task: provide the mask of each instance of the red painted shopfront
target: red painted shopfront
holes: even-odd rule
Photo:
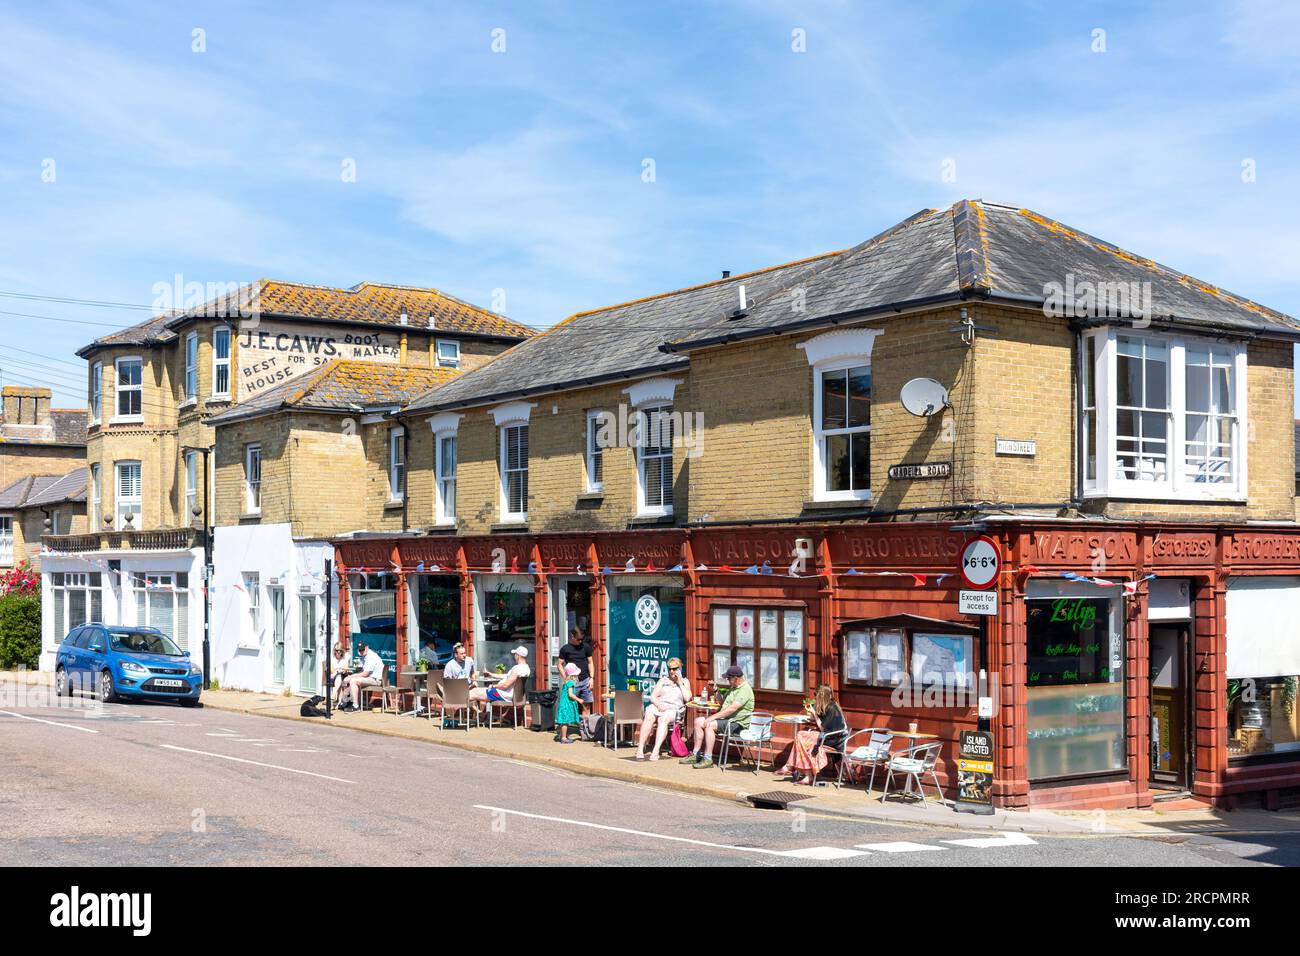
[[[547,661],[575,619],[594,638],[597,692],[627,677],[606,667],[612,604],[622,595],[653,591],[663,601],[680,601],[687,674],[694,688],[733,661],[752,673],[759,709],[791,713],[823,682],[832,686],[854,728],[881,726],[936,734],[945,745],[938,776],[950,788],[960,730],[977,728],[978,672],[988,671],[996,749],[995,802],[1004,807],[1143,807],[1162,794],[1185,792],[1225,806],[1245,799],[1275,806],[1300,792],[1300,746],[1296,735],[1295,666],[1286,634],[1270,629],[1270,611],[1300,597],[1300,529],[1201,526],[989,519],[986,532],[1001,543],[1004,559],[995,618],[989,618],[987,646],[981,646],[977,619],[958,613],[957,559],[971,532],[936,523],[814,524],[470,537],[425,536],[349,539],[336,541],[342,634],[350,633],[348,585],[358,572],[390,578],[395,595],[398,648],[410,647],[413,599],[430,580],[457,591],[458,634],[480,659],[501,655],[508,642],[489,646],[488,631],[514,615],[501,637],[531,640],[532,662]],[[535,668],[536,683],[544,686],[549,668]]]

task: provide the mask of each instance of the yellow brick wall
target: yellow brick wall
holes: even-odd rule
[[[22,478],[35,475],[63,475],[85,464],[86,450],[81,447],[61,447],[0,441],[0,489],[7,487]]]

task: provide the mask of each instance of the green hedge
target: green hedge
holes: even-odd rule
[[[22,666],[35,670],[38,666],[41,643],[41,605],[39,597],[11,593],[0,598],[0,669],[15,669]]]

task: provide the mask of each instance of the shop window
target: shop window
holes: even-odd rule
[[[102,622],[102,577],[100,572],[57,572],[49,575],[49,582],[54,621],[53,633],[56,642],[61,640],[66,631],[84,624]]]
[[[1225,600],[1226,638],[1228,747],[1229,759],[1238,762],[1264,755],[1290,753],[1300,758],[1300,707],[1297,703],[1297,692],[1300,682],[1300,621],[1294,611],[1300,604],[1300,576],[1271,576],[1233,579],[1229,584]]]
[[[364,642],[380,656],[391,680],[396,680],[396,579],[394,575],[374,573],[354,573],[349,575],[349,618],[350,644],[354,649],[358,641]]]
[[[188,650],[188,573],[184,572],[168,573],[133,573],[132,585],[136,598],[136,621],[137,625],[157,628],[170,638],[183,650]]]
[[[481,669],[505,671],[514,663],[509,652],[515,647],[521,645],[530,649],[529,667],[536,666],[531,653],[534,647],[535,613],[534,594],[531,578],[523,576],[476,575],[474,581],[478,598],[478,610],[482,626],[482,640],[476,648],[477,662]]]
[[[711,613],[712,678],[722,683],[725,670],[733,664],[742,668],[748,681],[758,689],[802,694],[806,686],[806,663],[805,616],[802,609],[725,607],[714,606]]]
[[[1125,709],[1123,679],[1123,628],[1122,601],[1112,590],[1090,584],[1033,582],[1027,600],[1027,707],[1028,769],[1030,780],[1092,775],[1124,770],[1127,766],[1124,729]]]
[[[409,650],[413,659],[427,661],[432,669],[440,670],[453,658],[452,649],[456,643],[463,640],[461,632],[461,588],[459,578],[453,575],[434,575],[417,574],[407,577],[414,611],[413,618],[416,626],[411,636],[414,643]]]

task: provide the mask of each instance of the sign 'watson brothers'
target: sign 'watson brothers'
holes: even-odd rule
[[[367,329],[342,331],[335,327],[269,322],[264,322],[254,327],[243,328],[238,335],[237,364],[238,400],[242,401],[285,383],[326,363],[338,359],[397,364],[400,360],[400,341],[397,333]]]

